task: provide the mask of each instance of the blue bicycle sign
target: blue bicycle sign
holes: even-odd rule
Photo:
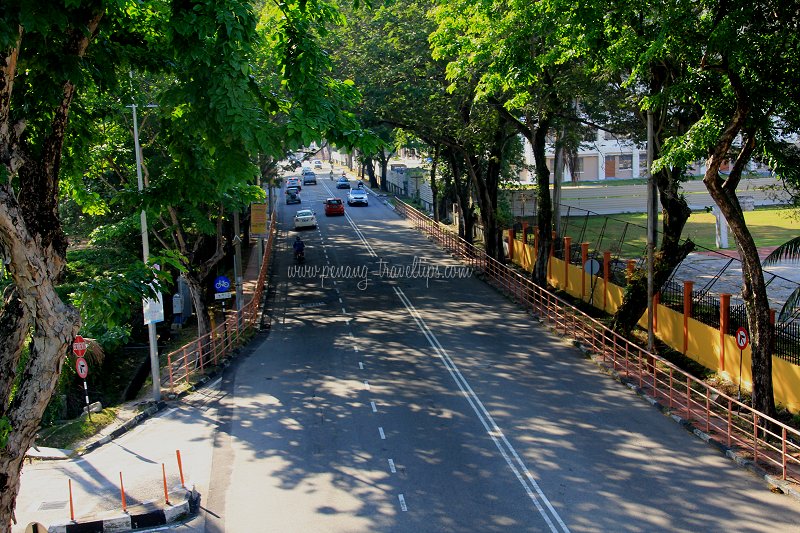
[[[229,278],[225,276],[218,276],[214,282],[214,287],[216,292],[227,292],[231,285]]]

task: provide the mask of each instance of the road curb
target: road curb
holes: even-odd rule
[[[123,532],[148,527],[156,527],[184,519],[196,513],[199,506],[199,493],[195,490],[184,489],[173,494],[181,494],[183,501],[163,508],[146,510],[138,513],[134,512],[111,516],[102,519],[79,522],[75,521],[50,525],[47,533],[78,533]],[[177,500],[176,496],[170,496],[171,500]]]

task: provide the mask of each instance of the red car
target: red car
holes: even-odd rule
[[[342,200],[337,198],[329,198],[324,201],[325,207],[325,216],[340,215],[344,215],[344,205]]]

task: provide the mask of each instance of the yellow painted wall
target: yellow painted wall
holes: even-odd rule
[[[733,336],[725,334],[724,368],[720,368],[720,337],[719,330],[691,318],[688,321],[688,343],[686,355],[713,371],[724,373],[734,384],[739,382],[740,351]],[[800,413],[800,367],[777,357],[773,357],[773,382],[775,401],[795,413]],[[657,319],[656,336],[672,348],[682,352],[684,330],[682,313],[659,304],[657,308]],[[569,265],[569,284],[565,289],[564,276],[564,261],[553,257],[548,281],[551,285],[580,298],[582,269],[577,265]],[[513,262],[531,271],[535,260],[533,246],[515,240]],[[610,282],[607,287],[608,295],[604,311],[614,314],[623,301],[624,289]],[[752,391],[751,353],[749,347],[742,351],[742,364],[741,381],[743,389]],[[593,306],[603,309],[604,280],[600,278],[595,283]],[[592,283],[591,276],[586,275],[586,302]],[[639,322],[642,327],[646,327],[646,311]]]

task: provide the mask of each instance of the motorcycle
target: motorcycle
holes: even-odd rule
[[[295,251],[294,254],[294,259],[296,263],[303,263],[305,259],[303,250],[299,251]]]

